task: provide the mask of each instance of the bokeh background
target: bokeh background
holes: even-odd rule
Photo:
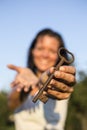
[[[14,64],[16,65],[25,67],[26,65],[27,51],[32,39],[33,39],[36,33],[40,30],[44,28],[51,28],[60,33],[63,37],[66,44],[66,46],[75,56],[75,61],[74,63],[76,67],[77,72],[76,79],[77,77],[77,82],[76,86],[80,86],[75,88],[75,92],[73,93],[71,97],[69,106],[69,110],[66,122],[66,130],[86,130],[87,128],[87,111],[86,113],[87,107],[87,95],[86,97],[87,89],[87,0],[43,0],[45,1],[39,0],[0,0],[0,112],[0,126],[0,130],[13,130],[14,126],[9,123],[8,122],[8,118],[9,112],[5,108],[7,101],[7,95],[10,90],[10,83],[13,79],[15,74],[15,72],[10,70],[7,68],[7,64]]]

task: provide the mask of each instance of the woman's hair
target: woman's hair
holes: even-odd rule
[[[53,37],[57,39],[59,44],[60,44],[60,47],[65,47],[64,42],[62,36],[58,33],[54,31],[51,29],[47,29],[49,28],[45,29],[44,29],[37,33],[36,37],[35,37],[31,43],[30,47],[29,48],[28,53],[27,66],[29,68],[35,73],[36,73],[36,69],[37,69],[34,63],[33,58],[32,51],[34,48],[36,44],[39,37],[47,35],[51,37]],[[58,62],[57,60],[56,64]],[[66,55],[66,54],[65,53],[65,55]]]

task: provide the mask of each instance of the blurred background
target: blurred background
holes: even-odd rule
[[[77,74],[76,76],[77,80],[77,84],[76,85],[75,90],[70,99],[67,118],[66,123],[65,129],[68,130],[87,130],[87,95],[86,97],[87,89],[87,1],[85,0],[43,0],[45,1],[37,0],[38,1],[32,0],[0,0],[0,130],[14,130],[14,125],[13,118],[9,116],[12,112],[8,110],[7,105],[7,96],[11,88],[10,89],[10,84],[14,77],[15,73],[15,72],[10,70],[7,68],[7,64],[12,64],[24,67],[26,66],[26,61],[28,48],[33,38],[38,31],[44,28],[51,28],[56,31],[60,33],[63,37],[67,48],[75,55],[75,60],[74,64],[75,64],[77,70]]]

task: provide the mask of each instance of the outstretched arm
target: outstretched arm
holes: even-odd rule
[[[58,99],[64,99],[68,98],[71,94],[73,92],[74,88],[72,87],[75,83],[76,82],[75,75],[76,72],[75,67],[71,66],[61,66],[58,71],[55,71],[54,75],[54,79],[52,79],[49,86],[48,85],[48,90],[43,93],[49,96],[52,96]],[[19,93],[23,88],[26,93],[29,89],[31,85],[32,87],[31,95],[32,94],[34,95],[38,89],[39,88],[35,87],[38,82],[38,78],[35,75],[29,68],[25,68],[19,67],[12,65],[8,65],[8,69],[9,68],[16,71],[17,73],[17,74],[14,80],[11,84],[12,87],[15,87],[15,85],[17,89],[16,89]],[[55,69],[53,67],[49,69],[50,73],[53,73],[53,69]],[[46,79],[44,75],[44,73],[42,77],[41,75],[41,80]]]
[[[12,64],[8,65],[8,68],[17,72],[17,73],[14,79],[11,84],[11,89],[12,87],[11,91],[8,96],[8,107],[12,110],[13,110],[20,106],[26,98],[28,94],[29,89],[30,91],[30,86],[32,86],[32,90],[30,94],[33,95],[35,94],[38,89],[39,88],[35,87],[38,81],[38,79],[32,71],[28,68],[19,67],[14,65],[10,65]],[[22,101],[21,98],[21,94],[22,96]]]

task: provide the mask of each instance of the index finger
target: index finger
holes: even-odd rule
[[[21,70],[21,68],[12,64],[7,65],[8,68],[16,71],[19,73]]]
[[[75,67],[71,66],[61,66],[59,69],[59,70],[67,73],[74,74],[75,76],[76,71]]]

